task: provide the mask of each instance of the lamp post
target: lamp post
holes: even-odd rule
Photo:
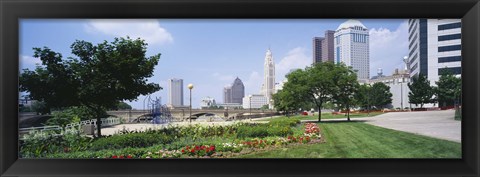
[[[192,94],[193,84],[188,84],[188,86],[187,86],[190,91],[190,116],[189,119],[191,120],[189,120],[191,124],[192,114]]]
[[[403,84],[404,80],[402,75],[402,82],[400,83],[401,85],[401,110],[405,109],[404,108],[403,103]],[[410,73],[408,72],[410,72],[409,69],[410,69],[408,63],[408,56],[404,56],[403,59],[404,64],[405,62],[405,68],[406,72]]]

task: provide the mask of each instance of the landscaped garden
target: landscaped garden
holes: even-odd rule
[[[282,117],[272,119],[265,123],[240,123],[224,126],[203,126],[199,125],[181,126],[173,126],[142,132],[123,131],[115,135],[95,139],[81,135],[78,131],[70,130],[62,136],[51,136],[47,133],[34,133],[26,136],[21,143],[20,155],[24,158],[142,158],[237,158],[340,158],[461,158],[461,144],[378,127],[358,122],[338,122],[334,123],[322,122],[301,123],[297,117]]]
[[[124,131],[115,135],[94,139],[82,135],[77,131],[71,130],[63,133],[63,136],[51,136],[55,132],[34,133],[27,135],[21,143],[20,154],[22,158],[141,158],[216,157],[230,157],[238,155],[251,153],[261,149],[269,149],[300,144],[317,143],[321,141],[320,131],[317,125],[312,123],[300,124],[300,119],[283,118],[270,121],[267,123],[237,123],[233,125],[223,126],[203,126],[199,125],[181,126],[171,126],[163,128],[148,130],[144,132],[134,132]]]
[[[293,148],[280,148],[270,151],[254,153],[238,156],[240,158],[333,158],[461,158],[461,144],[459,143],[422,136],[404,132],[387,129],[359,122],[323,122],[318,124],[319,125],[324,143],[301,145],[296,146]]]

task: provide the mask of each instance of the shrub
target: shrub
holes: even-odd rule
[[[257,137],[264,137],[268,136],[268,131],[266,126],[264,125],[257,125],[254,124],[250,125],[243,125],[238,127],[237,130],[237,134],[236,134],[238,138]]]
[[[47,120],[46,124],[49,125],[58,125],[63,127],[64,126],[68,124],[73,123],[79,122],[82,120],[86,120],[95,118],[95,112],[85,107],[72,107],[59,111],[53,112],[53,117]]]
[[[271,136],[283,136],[292,135],[293,133],[293,131],[291,127],[289,126],[281,126],[275,125],[277,126],[271,126],[267,128],[268,135]]]
[[[146,147],[158,144],[167,144],[173,141],[173,137],[164,134],[152,133],[133,133],[131,134],[115,135],[108,137],[101,138],[93,142],[92,145],[91,150],[114,149],[120,149],[130,147]]]
[[[55,153],[68,152],[81,151],[85,150],[90,146],[92,139],[88,137],[80,135],[77,130],[68,130],[63,132],[63,135],[58,135],[61,133],[56,131],[42,132],[33,132],[25,136],[24,140],[20,141],[20,157],[27,158],[40,157],[44,157],[48,154]]]
[[[279,119],[274,119],[272,120],[267,124],[272,125],[276,125],[289,126],[291,126],[289,127],[294,126],[300,123],[300,119],[296,118],[283,118]]]

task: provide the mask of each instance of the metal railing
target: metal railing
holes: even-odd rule
[[[61,131],[60,134],[54,134],[57,136],[61,136],[63,132],[63,130],[74,129],[81,131],[83,126],[86,125],[92,125],[92,123],[95,127],[96,130],[97,128],[97,119],[89,119],[91,120],[86,120],[75,123],[67,124],[65,127],[61,128],[63,127],[57,125],[51,126],[34,127],[26,128],[20,128],[19,131],[19,136],[22,137],[26,134],[36,133],[38,132],[42,133],[48,131],[54,131],[56,130]],[[102,124],[102,127],[106,127],[120,124],[121,123],[120,118],[108,117],[110,118],[102,118],[101,120]]]

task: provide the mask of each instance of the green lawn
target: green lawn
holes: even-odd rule
[[[383,114],[383,112],[372,112],[368,115],[367,113],[351,113],[350,116],[351,119],[358,118],[371,117]],[[322,113],[322,117],[321,118],[322,120],[329,119],[347,119],[347,115],[346,117],[344,113],[334,115],[331,113]],[[292,116],[293,117],[298,118],[301,120],[318,120],[318,114],[313,115],[315,116],[302,116],[304,115]],[[284,117],[280,117],[276,118],[271,118],[260,120],[263,121],[275,119],[282,118]]]
[[[274,150],[261,152],[239,156],[239,158],[461,158],[461,144],[459,143],[442,140],[393,130],[383,128],[359,122],[338,122],[332,123],[324,122],[319,124],[326,142],[318,144],[301,145],[290,148],[281,148]]]

